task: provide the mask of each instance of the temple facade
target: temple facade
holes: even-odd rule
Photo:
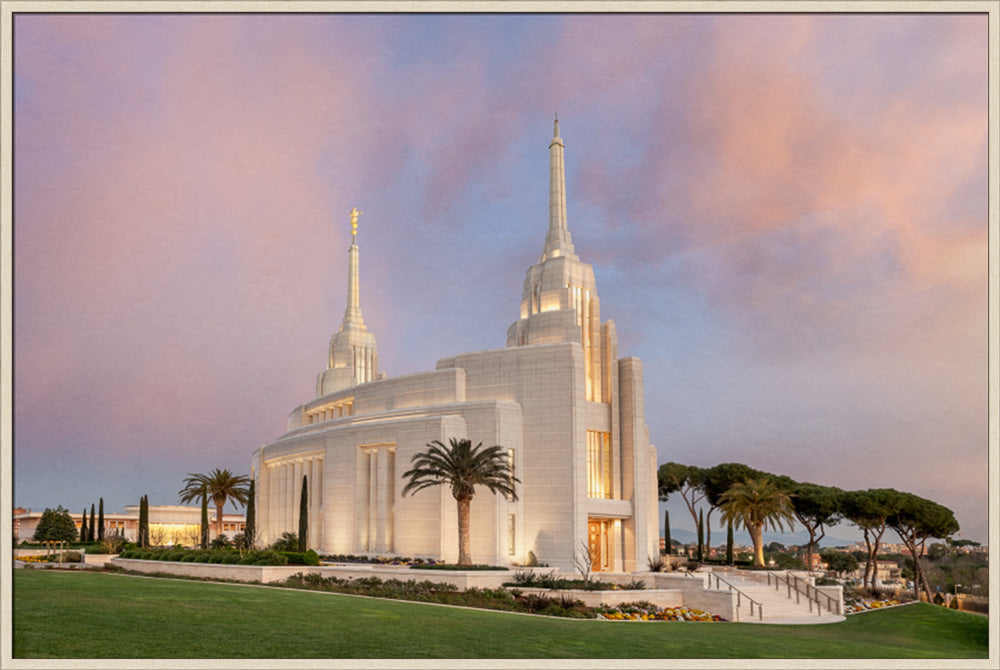
[[[306,476],[310,523],[307,544],[321,553],[417,556],[455,562],[458,555],[457,507],[448,486],[432,487],[402,499],[402,474],[430,441],[463,438],[505,448],[519,483],[516,501],[478,488],[471,507],[471,545],[473,562],[500,565],[524,564],[531,559],[571,572],[587,559],[595,571],[627,572],[644,569],[648,558],[658,556],[657,463],[644,418],[642,366],[636,357],[618,357],[615,323],[602,320],[593,268],[576,255],[567,223],[563,140],[556,120],[550,147],[550,202],[548,228],[541,256],[526,274],[518,319],[508,328],[505,348],[456,355],[438,361],[435,370],[393,378],[379,372],[375,336],[366,329],[360,307],[356,209],[351,212],[352,236],[348,256],[348,300],[343,322],[331,339],[327,367],[317,376],[316,397],[291,411],[285,434],[253,454],[252,471],[256,483],[259,542],[270,543],[288,531],[297,532],[302,480]]]

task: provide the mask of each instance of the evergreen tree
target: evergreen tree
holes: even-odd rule
[[[672,540],[670,530],[669,511],[665,509],[664,526],[665,529],[664,534],[664,547],[665,551],[668,555],[673,553],[672,548]]]
[[[727,528],[726,563],[730,565],[734,565],[734,545],[733,524],[731,518],[727,524]]]
[[[99,500],[99,511],[97,533],[97,537],[98,541],[103,541],[105,534],[105,527],[103,501],[103,496]]]
[[[701,563],[704,559],[704,532],[703,525],[704,527],[703,509],[699,509],[699,515],[697,529],[697,560]]]
[[[256,532],[255,527],[255,483],[251,478],[248,491],[248,499],[246,513],[246,520],[244,534],[246,541],[247,548],[252,549],[255,547]]]
[[[90,524],[88,528],[88,542],[95,542],[96,527],[95,510],[95,506],[96,505],[92,504],[90,514]]]
[[[298,534],[298,550],[305,553],[307,546],[308,522],[308,488],[306,475],[303,475],[300,498]]]
[[[82,515],[81,524],[79,532],[79,537],[81,542],[88,542],[87,527],[87,513],[85,507]]]
[[[202,497],[201,516],[201,544],[202,548],[208,548],[209,542],[209,527],[207,503],[208,499],[207,493],[203,493]]]
[[[144,548],[149,546],[148,508],[148,496],[142,496],[140,500],[138,535],[139,545]]]
[[[76,526],[69,513],[60,505],[54,510],[46,508],[36,528],[33,538],[38,541],[66,541],[71,542],[77,540],[77,531]]]

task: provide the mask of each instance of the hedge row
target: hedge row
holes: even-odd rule
[[[188,549],[167,548],[150,550],[136,549],[129,549],[120,553],[120,558],[145,560],[204,563],[252,565],[268,565],[273,566],[286,565],[291,561],[288,557],[278,552],[268,550],[247,552],[243,554],[235,550],[227,549]]]
[[[290,552],[288,551],[276,552],[287,559],[288,564],[299,565],[309,565],[316,566],[320,564],[320,559],[318,554],[314,550],[310,549],[305,552]]]

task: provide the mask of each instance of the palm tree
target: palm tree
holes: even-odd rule
[[[459,552],[458,565],[471,565],[471,546],[469,529],[471,502],[477,485],[487,486],[492,493],[501,493],[513,500],[518,499],[514,484],[521,481],[513,476],[512,467],[503,448],[495,445],[480,451],[482,443],[472,447],[470,440],[451,438],[448,448],[439,439],[427,444],[427,451],[415,454],[411,460],[413,467],[402,475],[409,480],[402,491],[402,495],[436,485],[449,485],[458,508]]]
[[[754,565],[760,567],[764,566],[763,553],[763,530],[768,527],[784,531],[783,521],[788,521],[790,531],[794,528],[794,515],[790,496],[765,478],[736,482],[719,498],[723,521],[734,521],[737,525],[742,524],[750,534],[754,545]]]
[[[230,499],[241,504],[246,504],[248,499],[250,478],[243,475],[236,476],[227,469],[223,470],[217,468],[208,474],[190,474],[184,481],[185,487],[178,492],[182,503],[187,503],[200,499],[204,496],[211,499],[216,508],[217,522],[217,535],[221,535],[223,527],[222,522],[224,504]]]

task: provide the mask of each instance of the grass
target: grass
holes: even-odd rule
[[[724,623],[647,623],[563,620],[304,591],[126,576],[107,573],[15,570],[13,598],[13,658],[988,658],[987,618],[924,604],[856,615],[841,623],[815,626],[776,626]]]

